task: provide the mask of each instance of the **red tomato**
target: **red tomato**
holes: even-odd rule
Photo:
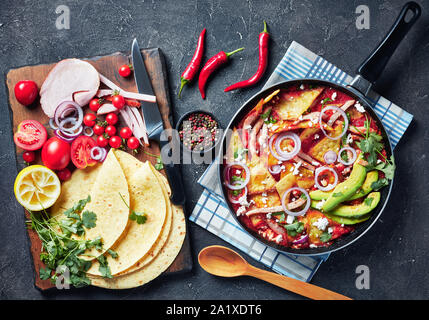
[[[122,109],[125,105],[125,101],[124,97],[118,94],[118,95],[113,96],[112,102],[113,106],[117,108],[118,109]]]
[[[116,130],[117,131],[115,126],[111,125],[107,126],[105,129],[105,133],[110,137],[114,136],[116,134]]]
[[[136,137],[132,137],[128,139],[127,144],[128,147],[133,150],[138,148],[140,144],[139,138],[138,140]]]
[[[57,172],[57,174],[58,178],[62,181],[66,181],[70,179],[71,177],[71,173],[69,169],[67,168],[65,168]]]
[[[85,125],[89,127],[93,127],[95,125],[96,121],[96,115],[91,113],[89,113],[85,115],[83,121]]]
[[[119,75],[121,75],[123,77],[127,77],[131,74],[131,70],[130,65],[125,64],[120,67],[118,71]]]
[[[132,130],[128,127],[125,127],[120,130],[120,135],[122,138],[127,139],[131,137],[133,133],[132,134]]]
[[[71,149],[71,158],[73,163],[77,168],[82,169],[86,168],[88,166],[92,166],[98,162],[91,158],[91,149],[98,144],[90,137],[81,135],[72,142]]]
[[[30,105],[34,102],[38,95],[38,89],[37,85],[34,81],[28,80],[22,80],[24,81],[20,81],[15,85],[14,90],[15,96],[18,101],[22,104],[26,106]]]
[[[106,117],[106,119],[105,119],[107,123],[111,125],[115,125],[118,121],[118,116],[114,113],[109,113]]]
[[[100,125],[96,124],[95,124],[93,128],[93,130],[94,134],[99,136],[103,134],[104,132],[104,127]]]
[[[23,154],[23,160],[28,163],[32,163],[35,159],[35,153],[32,151],[25,151]]]
[[[97,112],[98,110],[101,106],[100,102],[99,104],[99,99],[92,99],[89,104],[89,107],[92,111]]]
[[[47,140],[47,132],[44,126],[39,122],[35,120],[24,120],[17,126],[17,131],[14,135],[14,141],[17,146],[23,149],[28,151],[32,151],[40,149]]]
[[[118,136],[113,136],[109,139],[109,143],[112,148],[119,148],[121,146],[122,142],[121,138]]]
[[[106,138],[102,135],[100,135],[97,139],[97,145],[100,147],[106,147],[109,143],[109,139]]]
[[[69,164],[70,160],[70,146],[68,143],[57,137],[52,137],[44,144],[42,150],[41,155],[43,164],[47,167],[53,170],[61,170],[65,168]]]

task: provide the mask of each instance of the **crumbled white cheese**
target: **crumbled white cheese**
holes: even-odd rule
[[[240,206],[237,211],[236,214],[237,212],[237,216],[240,216],[246,212],[246,207],[244,206]]]
[[[268,200],[266,197],[262,197],[261,200],[262,203],[266,204]]]
[[[266,182],[268,181],[264,180],[260,182],[262,183],[260,184],[266,185],[268,183]]]
[[[331,234],[333,233],[333,228],[331,227],[328,228],[328,233]]]
[[[276,243],[279,243],[283,241],[283,239],[282,235],[279,234],[275,239],[274,239]]]
[[[288,215],[286,219],[286,223],[288,224],[292,224],[295,218],[294,216],[290,215]]]
[[[314,244],[310,244],[309,247],[312,248],[317,248],[318,246]]]
[[[301,90],[305,90],[303,89],[305,88],[303,84],[301,84],[300,87]]]
[[[358,102],[356,102],[355,105],[354,105],[358,112],[363,113],[365,112],[365,110],[363,106]]]
[[[250,129],[248,130],[252,129],[252,126],[251,125],[247,125],[243,128],[246,129]]]
[[[298,161],[300,162],[294,164],[293,175],[298,175],[299,173],[299,169],[302,164],[302,161]]]
[[[337,95],[337,94],[338,93],[334,92],[331,97],[331,100],[334,101],[336,99]]]
[[[353,141],[352,135],[349,133],[347,136],[346,140],[346,144],[351,144]]]
[[[322,199],[321,201],[316,204],[316,209],[317,209],[321,210],[323,206],[326,201],[326,199]]]
[[[303,117],[301,114],[298,118],[299,121],[302,121]]]
[[[286,169],[284,165],[283,165],[279,168],[283,171],[285,171],[285,169]]]
[[[267,213],[266,216],[267,219],[271,219],[272,218],[272,214],[271,213]]]
[[[274,130],[278,129],[279,126],[277,125],[273,125],[271,129],[272,131],[276,131]]]
[[[267,193],[265,192],[263,192],[262,195],[263,197],[267,197]]]
[[[315,134],[314,137],[314,139],[318,139],[321,137],[317,134]]]
[[[379,158],[376,163],[379,164],[382,162]]]
[[[317,227],[319,230],[324,231],[329,224],[329,223],[328,219],[323,217],[324,218],[319,218],[317,221],[313,223],[313,226]]]
[[[238,199],[238,202],[241,206],[248,207],[250,206],[250,204],[247,200],[246,196],[244,195]]]
[[[282,162],[281,160],[278,160],[278,163],[279,165],[283,163]]]

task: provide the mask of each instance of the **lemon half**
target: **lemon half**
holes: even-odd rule
[[[18,202],[29,211],[40,211],[51,207],[56,201],[60,195],[61,191],[61,184],[59,179],[53,171],[42,165],[32,165],[20,171],[20,172],[15,180],[14,189],[15,196]]]

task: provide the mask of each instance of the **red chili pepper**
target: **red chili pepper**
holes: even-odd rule
[[[257,83],[262,77],[266,70],[268,62],[268,44],[270,36],[267,30],[267,26],[264,20],[264,30],[259,35],[259,63],[258,68],[256,72],[252,77],[247,80],[241,81],[234,84],[224,89],[224,93],[230,91],[251,86]]]
[[[192,80],[198,71],[202,61],[204,50],[204,40],[206,31],[205,27],[200,34],[197,46],[192,59],[184,71],[181,76],[181,84],[178,96],[180,99],[181,95],[181,92],[184,86]]]
[[[199,88],[202,98],[205,99],[205,86],[208,79],[210,75],[222,65],[226,63],[228,61],[228,57],[235,53],[243,50],[245,48],[241,48],[228,53],[221,51],[209,59],[204,66],[201,71],[199,77]]]

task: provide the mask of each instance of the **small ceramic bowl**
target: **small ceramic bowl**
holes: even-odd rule
[[[216,123],[217,125],[217,130],[218,130],[222,129],[219,127],[219,122],[215,116],[211,113],[203,110],[193,110],[182,115],[176,125],[176,129],[179,133],[183,128],[182,127],[183,122],[187,120],[191,115],[196,114],[201,114],[210,116]],[[203,154],[211,152],[213,152],[216,146],[219,142],[221,139],[220,132],[215,139],[215,141],[209,146],[201,150],[191,149],[187,146],[184,145],[182,136],[180,139],[180,144],[183,149],[184,150],[192,153]]]

